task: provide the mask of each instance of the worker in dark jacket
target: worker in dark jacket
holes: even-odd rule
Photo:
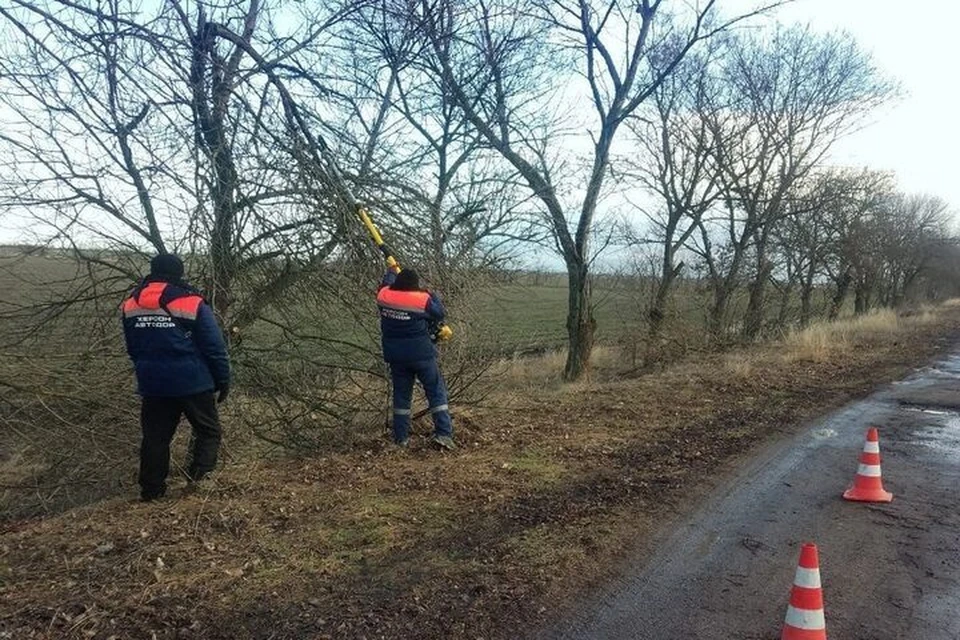
[[[385,275],[377,297],[381,321],[383,356],[390,366],[393,386],[393,419],[394,441],[401,446],[407,446],[411,419],[414,381],[418,379],[424,388],[434,423],[433,444],[445,449],[453,449],[452,424],[448,406],[447,389],[437,362],[437,350],[431,336],[436,326],[444,320],[445,310],[438,296],[420,288],[418,273],[411,269],[405,269],[397,273],[391,269]]]
[[[152,259],[150,273],[121,305],[127,350],[135,366],[139,393],[142,397],[141,412],[142,437],[139,480],[142,501],[151,501],[164,495],[169,471],[170,445],[181,416],[185,415],[193,430],[193,445],[188,477],[190,481],[198,481],[215,468],[221,436],[217,404],[227,399],[230,383],[230,368],[224,339],[211,309],[197,291],[182,281],[184,270],[182,261],[174,254],[161,254]]]

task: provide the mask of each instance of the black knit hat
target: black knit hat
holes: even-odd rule
[[[417,291],[420,287],[418,273],[412,269],[403,269],[397,276],[395,281],[391,288],[395,290],[406,291]]]
[[[182,260],[174,254],[159,254],[151,260],[150,276],[156,278],[169,281],[178,281],[182,279],[184,274],[184,266]]]

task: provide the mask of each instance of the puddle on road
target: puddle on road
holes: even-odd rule
[[[921,406],[909,405],[902,405],[902,410],[913,412],[918,412],[931,415],[948,415],[952,414],[956,415],[960,415],[956,412],[940,409],[935,409]]]
[[[938,362],[920,371],[931,375],[945,377],[956,377],[960,376],[960,355],[955,355]]]
[[[902,442],[907,445],[918,445],[945,455],[960,462],[960,413],[940,410],[925,410],[921,407],[911,408],[904,407],[904,409],[921,412],[929,415],[946,416],[940,424],[929,424],[921,427],[914,431],[911,439]]]
[[[960,353],[937,362],[930,366],[917,369],[908,377],[893,383],[894,386],[900,386],[904,385],[908,386],[928,384],[932,382],[932,379],[942,379],[946,378],[953,379],[960,378]]]

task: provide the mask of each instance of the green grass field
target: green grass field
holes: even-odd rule
[[[566,342],[567,291],[565,274],[515,274],[505,282],[492,282],[471,290],[467,298],[447,298],[450,320],[460,339],[468,341],[470,350],[491,354],[531,353],[562,349]],[[0,329],[5,328],[3,315],[16,311],[19,305],[56,301],[85,284],[86,268],[69,259],[47,255],[23,256],[8,251],[0,253]],[[357,343],[376,350],[376,311],[373,304],[374,286],[371,282],[369,297],[351,289],[351,295],[330,295],[299,310],[269,313],[276,319],[305,335],[316,334]],[[593,304],[597,325],[596,341],[601,344],[635,344],[642,339],[645,322],[645,301],[650,294],[650,283],[636,278],[617,278],[602,275],[595,278]],[[708,290],[699,283],[679,282],[672,303],[673,307],[665,329],[679,339],[688,341],[702,334],[710,299]],[[103,298],[67,312],[67,316],[84,316],[87,323],[94,318],[100,331],[111,332],[116,320],[116,307],[127,285],[125,281],[115,280],[93,290]],[[280,339],[280,329],[266,323],[257,323],[249,332],[250,342],[272,345]],[[771,320],[776,318],[778,301],[771,289],[767,313]],[[70,321],[60,324],[58,334],[77,337]],[[732,306],[732,316],[737,317],[744,301],[738,298]],[[7,323],[7,332],[23,329],[21,317],[16,326]],[[825,305],[824,295],[819,295],[818,308]],[[44,316],[36,315],[25,319],[32,322]],[[319,355],[312,347],[307,347],[312,355]]]
[[[483,307],[483,323],[495,326],[497,335],[504,350],[516,349],[561,348],[566,340],[566,323],[568,292],[563,284],[511,284],[493,288],[489,294],[489,303]],[[622,290],[601,290],[596,291],[595,312],[598,324],[598,340],[612,343],[629,332],[639,329],[642,325],[639,306],[633,296]]]

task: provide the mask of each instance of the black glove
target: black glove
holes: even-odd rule
[[[229,394],[229,385],[221,385],[218,389],[218,395],[216,401],[219,404],[224,402],[227,398]]]

